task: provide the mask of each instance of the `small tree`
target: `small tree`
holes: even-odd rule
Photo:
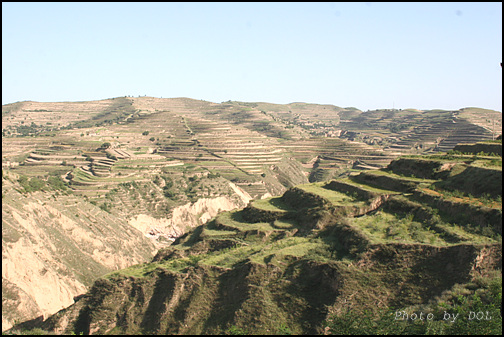
[[[145,131],[141,134],[145,136],[149,134],[149,131]]]

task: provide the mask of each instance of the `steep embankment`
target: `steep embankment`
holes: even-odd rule
[[[442,290],[453,288],[454,284],[468,282],[471,269],[480,268],[479,261],[493,259],[500,255],[497,247],[456,246],[442,249],[433,247],[413,245],[373,246],[368,254],[350,264],[336,261],[316,261],[312,246],[312,259],[306,253],[297,257],[294,250],[289,251],[285,248],[282,256],[278,254],[271,258],[245,260],[230,267],[200,263],[175,270],[162,265],[144,274],[119,275],[97,281],[91,290],[72,307],[53,316],[45,324],[45,328],[50,328],[59,334],[71,331],[93,334],[114,333],[139,334],[217,334],[239,332],[244,333],[271,334],[284,333],[307,334],[320,333],[328,313],[326,306],[335,311],[361,310],[388,305],[404,305],[421,303],[441,294]],[[492,262],[485,270],[496,267]],[[448,278],[444,270],[450,270]]]
[[[139,214],[133,217],[129,220],[129,224],[136,228],[146,235],[152,238],[158,243],[171,242],[191,229],[205,223],[214,217],[220,212],[244,207],[252,198],[244,191],[231,182],[229,185],[234,192],[234,197],[224,196],[213,198],[201,198],[194,202],[190,203],[174,208],[166,218],[159,219],[145,214]]]
[[[63,194],[54,191],[46,192],[22,193],[23,188],[17,183],[15,175],[7,175],[2,182],[2,331],[8,328],[16,322],[32,319],[42,315],[45,317],[73,303],[73,297],[84,293],[96,278],[111,271],[150,260],[155,252],[154,244],[122,219],[114,217],[108,213],[76,196]]]
[[[128,218],[117,213],[104,212],[104,205],[98,207],[75,195],[67,194],[65,190],[27,193],[18,182],[19,176],[4,171],[3,194],[3,330],[7,329],[17,322],[35,318],[42,315],[45,317],[73,303],[73,297],[85,292],[95,279],[111,271],[149,260],[153,255],[156,247],[165,246],[190,229],[204,223],[222,211],[226,211],[245,206],[252,197],[234,184],[228,181],[227,185],[230,195],[211,198],[202,198],[175,208],[161,218],[153,218],[147,211]],[[43,180],[32,179],[31,182]]]
[[[429,158],[437,163],[426,162],[424,176],[432,176],[431,180],[413,177],[408,167],[419,173],[418,158],[408,158],[383,170],[330,182],[301,185],[292,188],[281,197],[252,201],[244,210],[221,213],[212,221],[178,238],[170,247],[160,250],[151,263],[141,264],[109,274],[95,283],[89,292],[67,308],[37,326],[60,333],[102,334],[106,333],[145,334],[273,334],[280,333],[309,334],[327,332],[326,319],[350,312],[356,314],[388,308],[406,308],[437,302],[436,298],[466,283],[465,294],[474,294],[475,286],[468,283],[500,272],[502,265],[502,247],[501,238],[502,206],[491,200],[455,198],[448,191],[437,188],[437,200],[424,198],[420,194],[457,175],[457,160]],[[467,217],[463,221],[453,216],[446,207],[438,208],[439,203],[445,201],[465,208]],[[472,223],[487,209],[496,216],[486,218],[488,223]],[[476,202],[486,202],[486,208],[470,207]]]

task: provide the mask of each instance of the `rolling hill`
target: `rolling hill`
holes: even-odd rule
[[[498,330],[499,308],[494,306],[500,300],[494,286],[500,284],[501,295],[502,241],[502,166],[491,159],[473,157],[470,161],[463,155],[402,156],[383,169],[367,171],[348,177],[324,182],[296,185],[280,196],[251,201],[245,209],[220,213],[211,221],[180,236],[171,246],[161,249],[151,261],[107,274],[95,282],[88,292],[70,306],[34,326],[57,333],[114,334],[287,334],[341,333],[344,326],[330,322],[344,322],[348,314],[354,319],[392,309],[387,319],[399,312],[411,314],[419,311],[439,317],[428,328],[416,326],[416,332],[428,332],[434,325],[439,332],[461,329],[470,322],[466,312],[458,325],[444,322],[440,314],[443,309],[454,310],[464,297],[491,309],[492,322],[479,322],[473,331],[486,331],[490,325]],[[458,177],[469,173],[475,180],[492,181],[493,190],[482,184],[459,184]],[[396,323],[404,331],[410,329],[407,322]]]
[[[3,260],[7,268],[3,268],[3,330],[18,322],[47,316],[72,303],[73,297],[82,294],[99,277],[114,270],[149,261],[157,250],[170,246],[193,228],[198,228],[222,212],[244,208],[252,200],[269,200],[291,192],[295,186],[314,186],[335,179],[351,179],[363,171],[383,169],[403,155],[431,155],[454,149],[457,143],[487,142],[478,146],[479,152],[491,153],[492,140],[501,126],[501,112],[466,107],[457,111],[382,110],[368,111],[320,104],[294,103],[284,105],[259,102],[253,103],[232,101],[216,103],[186,98],[119,97],[97,101],[52,103],[25,101],[2,106],[2,150]],[[455,182],[442,187],[448,190],[475,174],[480,175],[479,169],[470,169]],[[489,162],[496,159],[480,154],[481,160]],[[370,173],[358,179],[371,179],[374,175]],[[474,185],[465,192],[474,195]],[[472,151],[463,147],[456,153]],[[46,292],[52,283],[58,285]],[[379,176],[379,181],[391,178]],[[48,298],[58,298],[49,304]],[[264,202],[266,208],[275,206]]]

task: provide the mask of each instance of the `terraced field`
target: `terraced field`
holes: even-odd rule
[[[232,179],[254,197],[280,193],[292,185],[284,180],[283,187],[263,177],[268,174],[278,179],[280,175],[295,176],[300,172],[277,172],[292,166],[289,160],[296,161],[309,181],[321,181],[333,178],[350,169],[364,170],[384,167],[400,154],[447,150],[453,148],[457,142],[490,139],[488,121],[492,120],[493,125],[499,125],[499,114],[488,110],[488,119],[477,117],[480,110],[469,108],[456,111],[381,110],[362,112],[354,108],[341,108],[336,106],[300,103],[281,104],[234,102],[215,103],[185,98],[162,99],[151,97],[121,97],[102,101],[53,103],[22,102],[3,106],[4,136],[9,136],[3,143],[3,167],[14,166],[20,163],[32,166],[66,164],[92,171],[93,176],[107,177],[113,169],[114,164],[96,160],[88,169],[82,158],[84,151],[93,151],[106,141],[111,144],[109,153],[119,159],[127,159],[118,152],[125,151],[132,155],[157,153],[171,160],[177,160],[188,167],[199,167],[214,173],[218,172],[230,180]],[[20,134],[37,135],[37,147],[13,137]],[[59,125],[53,122],[54,117],[59,119]],[[32,127],[22,128],[33,121]],[[298,183],[302,182],[299,177],[294,179]]]
[[[341,126],[360,134],[353,137],[368,142],[374,142],[382,143],[387,151],[405,153],[446,151],[451,150],[457,143],[470,143],[495,138],[497,127],[502,120],[501,112],[468,108],[457,111],[434,110],[430,111],[420,111],[412,109],[400,110],[376,110],[363,113],[357,117],[341,123]],[[477,111],[481,113],[479,117]]]
[[[234,238],[246,232],[253,232],[261,237],[267,237],[281,228],[277,223],[288,223],[288,228],[292,229],[294,234],[299,230],[308,227],[303,209],[312,209],[317,208],[331,211],[336,215],[343,207],[351,207],[354,212],[346,212],[344,216],[352,216],[347,224],[358,232],[364,233],[370,244],[387,243],[416,243],[443,246],[456,244],[467,241],[484,244],[495,243],[495,238],[473,228],[469,228],[462,222],[451,224],[437,217],[437,212],[428,213],[437,202],[422,200],[420,194],[429,191],[442,199],[455,203],[468,211],[463,216],[476,217],[478,212],[493,214],[491,210],[496,210],[495,219],[491,222],[495,224],[497,233],[502,229],[497,225],[502,215],[502,204],[495,203],[485,208],[480,202],[478,209],[474,208],[475,200],[467,198],[454,198],[429,190],[426,186],[432,186],[442,180],[409,177],[395,173],[391,167],[389,170],[367,171],[352,177],[324,183],[316,183],[296,186],[288,191],[281,197],[273,197],[266,199],[253,201],[242,211],[221,214],[213,223],[204,228],[202,234],[211,229],[211,237],[225,237],[232,232]],[[318,218],[311,228],[323,229],[325,224]],[[378,196],[383,202],[375,203]],[[401,159],[405,161],[416,159]]]
[[[481,111],[473,108],[456,111],[381,110],[362,112],[354,108],[343,108],[327,105],[296,103],[284,105],[264,103],[229,102],[215,103],[185,98],[164,99],[149,97],[123,97],[103,101],[52,103],[22,102],[3,107],[3,166],[28,177],[61,176],[75,192],[98,204],[108,204],[122,214],[128,205],[140,205],[131,209],[131,215],[149,209],[161,209],[154,205],[148,207],[148,202],[177,205],[163,195],[177,195],[177,191],[168,192],[151,183],[157,176],[168,174],[171,180],[186,179],[181,187],[185,190],[190,183],[189,178],[204,175],[219,176],[235,184],[253,198],[258,199],[281,194],[292,186],[310,182],[325,181],[353,172],[384,168],[400,154],[440,151],[452,148],[456,142],[489,139],[488,121],[492,120],[494,126],[499,115],[489,110],[487,120],[478,119],[478,123],[470,124]],[[110,200],[113,191],[131,182],[151,186],[136,196],[142,200],[126,200],[127,193],[122,195],[120,207]],[[180,197],[178,202],[193,200],[198,195],[209,195],[196,190],[191,198]],[[54,124],[55,115],[59,115],[60,125]],[[25,128],[32,120],[34,124]]]
[[[499,112],[468,108],[457,111],[379,110],[364,112],[357,109],[306,103],[277,104],[228,101],[215,103],[186,98],[120,97],[100,101],[51,103],[21,102],[2,106],[2,172],[20,198],[35,195],[57,201],[62,194],[113,218],[119,223],[134,226],[150,237],[169,245],[178,236],[180,243],[173,246],[180,258],[169,262],[158,261],[159,267],[129,268],[131,275],[146,275],[161,269],[181,271],[200,262],[203,267],[228,269],[253,263],[265,267],[273,265],[280,267],[308,256],[323,264],[337,257],[348,256],[374,245],[399,243],[451,247],[459,243],[476,242],[493,245],[493,233],[502,231],[498,224],[490,228],[484,221],[499,223],[501,189],[497,188],[502,160],[492,148],[475,144],[476,154],[469,145],[443,159],[441,155],[424,161],[412,158],[397,162],[399,155],[435,153],[453,148],[457,142],[474,142],[494,138],[501,119]],[[245,205],[252,197],[252,202],[241,211],[220,214],[205,227],[182,237],[189,227],[204,223],[223,210]],[[351,252],[348,244],[325,234],[332,230],[346,234],[355,247]],[[418,211],[419,207],[440,210],[441,219]],[[468,220],[460,216],[462,210],[471,214]],[[297,327],[298,331],[314,331],[307,327]],[[389,228],[400,222],[397,232]],[[87,226],[87,218],[81,217],[83,226]],[[347,222],[335,224],[342,216]],[[430,228],[420,225],[428,221]],[[159,229],[171,230],[170,235]]]
[[[496,195],[491,206],[476,205],[473,199],[454,198],[439,187],[465,171],[460,169],[460,158],[442,158],[438,155],[427,159],[418,157],[399,158],[384,169],[364,172],[344,178],[292,187],[281,196],[251,201],[245,209],[221,213],[209,222],[179,237],[170,247],[160,250],[153,261],[110,273],[96,282],[92,289],[72,306],[43,322],[40,327],[52,331],[81,333],[108,333],[197,334],[286,332],[298,334],[321,333],[327,330],[327,320],[345,316],[342,307],[362,314],[390,308],[405,308],[405,313],[435,305],[446,311],[448,294],[462,302],[464,296],[488,291],[476,285],[477,281],[500,272],[502,256],[502,203]],[[492,159],[480,159],[476,161],[487,161],[489,168],[479,173],[493,180]],[[87,321],[82,320],[85,309],[92,307],[95,315]],[[463,282],[464,295],[456,292]],[[432,178],[418,178],[418,170],[424,170],[422,176]],[[132,317],[143,317],[141,325]],[[96,301],[105,296],[104,304]],[[156,305],[155,316],[150,315]]]
[[[209,240],[226,242],[226,252],[201,259],[199,263],[229,268],[247,262],[281,265],[289,257],[297,259],[309,256],[314,251],[322,251],[326,241],[319,236],[336,223],[324,216],[329,213],[337,217],[338,226],[346,226],[358,242],[359,249],[385,244],[409,244],[432,245],[438,247],[447,247],[467,243],[483,245],[492,245],[500,243],[502,212],[502,204],[495,203],[489,207],[480,206],[472,207],[474,200],[460,198],[455,200],[437,193],[438,197],[465,209],[464,217],[471,220],[464,221],[454,218],[452,214],[442,207],[438,211],[439,201],[422,199],[419,195],[425,191],[427,186],[431,186],[440,180],[413,178],[400,175],[390,170],[368,171],[354,177],[327,182],[302,185],[292,188],[282,196],[253,201],[244,210],[220,214],[214,221],[203,227],[201,231],[186,235],[176,242],[173,249],[190,249],[197,242]],[[475,226],[479,214],[485,214],[487,220],[490,224],[481,223]],[[382,203],[373,202],[381,197]],[[353,210],[341,213],[344,208]],[[320,256],[323,262],[329,257]],[[321,233],[312,236],[306,233]],[[318,215],[313,217],[314,210]]]
[[[108,100],[77,102],[64,102],[44,103],[29,101],[20,102],[7,105],[2,107],[2,128],[7,128],[19,124],[29,124],[34,123],[40,125],[66,126],[72,123],[86,120],[99,114],[111,110],[116,104],[113,98]],[[118,102],[123,99],[117,99]]]

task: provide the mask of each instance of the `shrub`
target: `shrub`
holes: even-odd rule
[[[30,179],[29,184],[33,191],[38,191],[43,189],[46,184],[44,181],[36,177],[34,177]]]
[[[111,204],[105,202],[99,206],[101,209],[109,213],[110,213]]]
[[[46,185],[46,182],[36,177],[34,177],[30,179],[28,179],[28,177],[21,175],[18,181],[23,188],[26,193],[38,191],[43,190]]]
[[[398,312],[405,312],[409,310],[394,310],[390,308],[382,309],[375,313],[368,311],[363,312],[349,311],[337,316],[331,316],[326,323],[325,331],[334,334],[358,335],[377,334],[414,334],[421,335],[432,334],[453,335],[502,334],[502,318],[500,314],[500,310],[502,299],[502,280],[500,276],[489,281],[488,285],[474,293],[468,295],[460,294],[446,301],[440,301],[435,305],[430,306],[424,311],[424,320],[416,319],[403,319],[407,316],[397,315]],[[485,313],[485,317],[491,317],[491,319],[471,319],[471,313]],[[445,320],[444,315],[447,311],[452,314],[459,314],[455,321]],[[425,319],[427,313],[431,313],[433,320]],[[421,315],[415,312],[417,318]],[[414,316],[412,311],[409,317]]]
[[[53,189],[58,190],[65,190],[67,187],[66,183],[58,176],[52,176],[48,178],[48,185],[52,187]]]
[[[248,335],[248,333],[247,331],[235,326],[236,325],[232,325],[232,326],[228,328],[225,332],[226,335]]]
[[[117,157],[116,156],[111,154],[107,152],[106,155],[106,156],[108,159],[117,160]]]

